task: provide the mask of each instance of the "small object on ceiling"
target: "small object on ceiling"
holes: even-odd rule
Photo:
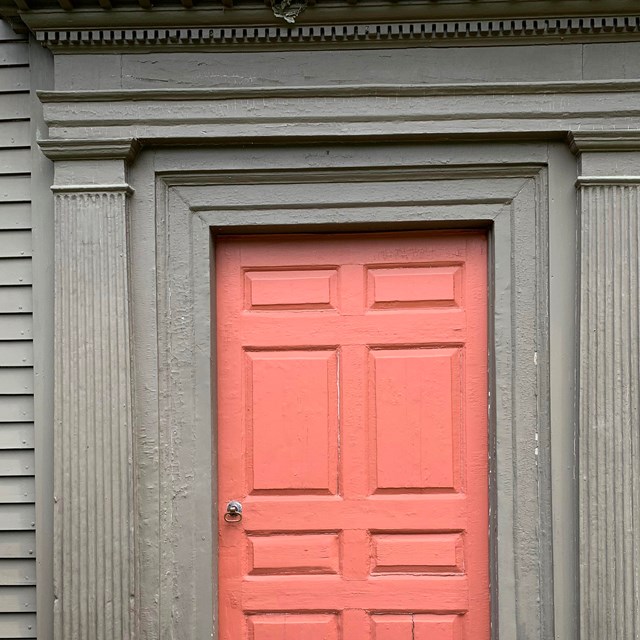
[[[297,18],[307,7],[309,3],[308,0],[271,0],[271,7],[274,14],[277,18],[282,18],[289,23],[295,23]]]

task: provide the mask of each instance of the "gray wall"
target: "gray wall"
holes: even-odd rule
[[[34,443],[34,359],[32,337],[33,317],[32,313],[31,154],[29,44],[25,36],[15,34],[3,21],[0,25],[0,638],[36,638],[36,577]]]

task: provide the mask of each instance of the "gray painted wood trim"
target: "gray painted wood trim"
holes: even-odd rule
[[[425,157],[425,146],[408,151],[399,146],[391,157],[386,150],[350,151],[351,160],[340,159],[342,182],[312,181],[313,171],[299,171],[294,153],[251,152],[165,152],[142,155],[131,172],[137,195],[132,199],[133,248],[139,258],[133,272],[136,358],[136,414],[139,529],[140,606],[139,621],[143,637],[202,638],[216,618],[210,589],[215,580],[212,528],[205,506],[215,502],[215,485],[211,483],[212,458],[205,444],[211,436],[211,363],[216,361],[214,345],[210,345],[211,306],[209,280],[211,227],[255,232],[266,230],[352,229],[365,222],[368,229],[421,228],[479,224],[493,228],[495,256],[496,329],[495,441],[498,453],[493,458],[494,560],[494,637],[553,637],[549,474],[540,468],[548,464],[549,433],[548,406],[538,406],[538,397],[547,397],[548,351],[545,341],[548,298],[546,291],[546,172],[541,166],[522,167],[522,159],[533,157],[524,150],[512,167],[516,178],[509,178],[509,165],[491,179],[478,151],[431,148],[427,154],[439,172],[426,170],[423,177],[404,182],[397,168],[413,154]],[[452,183],[446,184],[447,164],[459,151],[468,163],[475,156],[479,163],[459,172],[455,179],[456,201],[451,200]],[[244,167],[246,172],[222,183],[210,171],[215,156],[222,176],[227,168]],[[382,169],[372,171],[370,182],[362,165],[379,161],[390,167],[388,180],[381,179]],[[532,319],[528,310],[533,299],[541,312]],[[150,202],[157,206],[156,220],[149,219]],[[272,168],[286,157],[280,176]],[[157,251],[149,242],[154,226]],[[522,330],[514,333],[515,321],[522,322]],[[157,282],[150,260],[155,255]],[[319,170],[325,181],[332,172]],[[233,207],[215,206],[224,201]]]
[[[638,430],[638,400],[640,396],[640,360],[638,354],[640,342],[640,184],[626,182],[621,175],[619,183],[596,179],[580,186],[581,251],[579,382],[579,432],[580,622],[581,640],[626,640],[640,635],[640,532],[638,517],[640,510],[640,486]]]
[[[133,551],[134,520],[133,516],[132,407],[127,212],[126,190],[103,192],[94,187],[94,191],[66,192],[55,194],[55,411],[54,436],[54,614],[56,638],[92,638],[108,640],[133,637],[134,578]]]
[[[350,94],[352,87],[307,87],[193,90],[168,95],[165,90],[80,91],[41,93],[50,139],[62,145],[87,145],[91,139],[95,148],[102,139],[110,149],[114,139],[135,139],[144,145],[263,142],[273,144],[287,140],[308,143],[338,141],[364,142],[391,140],[423,140],[428,136],[434,141],[450,139],[471,140],[537,137],[562,139],[570,132],[582,130],[606,130],[616,132],[623,138],[625,130],[634,138],[640,128],[640,82],[618,81],[579,82],[564,83],[511,83],[458,85],[370,86],[360,87]]]
[[[549,279],[550,301],[549,329],[550,363],[550,395],[551,424],[553,536],[554,556],[555,640],[577,640],[578,576],[577,477],[575,420],[576,374],[575,346],[577,341],[578,275],[577,271],[579,244],[578,235],[577,197],[574,181],[577,171],[576,162],[567,145],[557,144],[549,147]]]
[[[136,100],[183,102],[188,100],[250,99],[255,97],[286,98],[322,97],[326,98],[363,97],[411,97],[469,95],[537,95],[587,93],[606,91],[613,92],[640,91],[640,80],[630,79],[605,79],[607,80],[494,82],[480,83],[443,83],[426,85],[414,84],[344,84],[328,86],[288,86],[191,88],[178,87],[169,89],[164,88],[104,90],[69,90],[39,91],[38,95],[43,103],[68,102],[72,100],[76,102],[124,102]],[[579,131],[571,133],[570,139],[577,150],[600,141],[608,141],[617,148],[617,143],[624,140],[637,141],[639,132],[634,130],[618,132],[604,131]],[[119,140],[94,142],[99,143],[126,144],[128,139]]]
[[[54,216],[53,197],[49,188],[53,180],[53,163],[44,156],[38,147],[37,140],[38,132],[45,129],[41,105],[35,93],[37,88],[50,88],[53,83],[53,56],[31,39],[30,44],[31,91],[31,140],[33,249],[34,337],[34,364],[35,424],[36,510],[37,614],[36,618],[37,636],[40,640],[51,640],[53,632],[53,554],[53,439],[54,409]]]
[[[445,21],[380,21],[356,24],[324,23],[297,26],[252,24],[245,26],[212,24],[210,11],[199,16],[196,8],[189,16],[191,24],[185,28],[179,23],[163,28],[151,20],[148,27],[128,27],[118,23],[118,18],[124,17],[116,11],[109,16],[113,24],[106,28],[91,27],[70,29],[68,25],[61,28],[53,25],[35,27],[36,20],[25,15],[38,41],[55,52],[64,54],[85,53],[88,48],[112,52],[125,52],[134,45],[137,52],[158,50],[179,52],[185,50],[208,51],[248,50],[257,52],[272,50],[307,50],[331,48],[390,48],[428,46],[472,46],[492,44],[542,44],[558,42],[622,42],[634,39],[640,31],[640,18],[635,14],[602,17],[590,15],[574,16],[546,19],[512,19]],[[193,21],[206,23],[202,28],[192,27]]]

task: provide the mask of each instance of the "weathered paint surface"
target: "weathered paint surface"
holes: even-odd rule
[[[33,333],[31,201],[31,145],[29,94],[30,81],[29,48],[26,36],[15,34],[6,23],[0,21],[0,638],[34,638],[36,634],[36,585],[34,417]]]
[[[584,183],[581,188],[581,207],[582,275],[581,288],[579,418],[579,513],[581,545],[579,551],[580,583],[580,637],[586,640],[601,638],[619,639],[638,638],[640,634],[640,609],[632,604],[640,600],[638,516],[640,508],[640,475],[638,471],[638,400],[640,396],[640,360],[637,347],[640,336],[640,254],[640,184],[595,184]]]
[[[414,235],[308,236],[221,239],[217,244],[219,539],[220,640],[411,638],[445,640],[489,639],[487,440],[487,329],[486,238],[476,233]],[[228,500],[241,500],[244,509],[242,521],[225,522],[224,511]]]

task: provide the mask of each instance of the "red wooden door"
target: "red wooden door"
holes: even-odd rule
[[[488,640],[489,633],[487,422],[487,330],[486,237],[475,232],[446,233],[239,237],[220,239],[216,251],[218,342],[219,622],[221,640]],[[243,503],[242,521],[227,523],[224,518],[226,503],[232,499]]]

